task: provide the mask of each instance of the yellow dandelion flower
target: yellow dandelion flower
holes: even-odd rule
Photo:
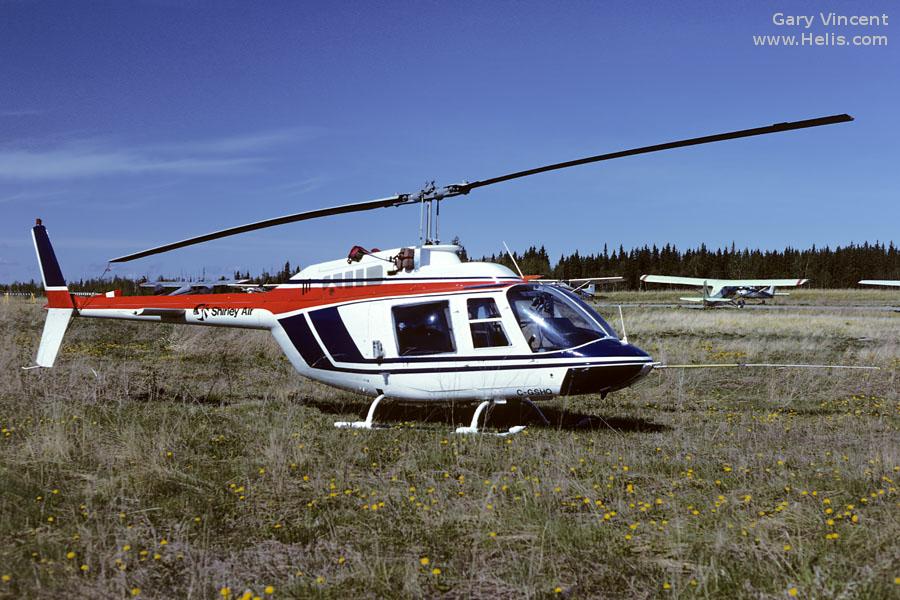
[[[5,583],[9,583],[12,579],[11,575],[7,574],[2,574],[4,575],[0,576],[0,580]]]
[[[429,563],[430,565],[430,559],[427,557],[421,557],[419,561],[422,566],[427,566]]]
[[[76,557],[76,553],[73,551],[69,551],[68,553],[67,551],[66,558],[69,559],[74,559]]]
[[[264,593],[268,595],[270,595],[274,594],[275,590],[274,586],[269,585],[264,588]]]
[[[442,572],[440,568],[434,567],[431,572],[433,576],[439,576],[441,573]]]
[[[83,564],[79,567],[82,572],[86,572],[89,570],[89,566],[87,564]]]
[[[228,586],[223,586],[219,591],[220,596],[224,598],[228,598],[231,594],[231,590]]]
[[[792,597],[796,597],[798,594],[798,590],[796,587],[792,587],[787,590],[788,595]]]
[[[664,590],[668,590],[671,589],[671,585],[667,582],[662,583],[662,587]]]
[[[553,591],[555,594],[559,594],[563,591],[561,587],[557,586],[558,587],[555,587]]]
[[[793,547],[789,544],[785,544],[782,549],[786,552],[791,550],[792,548]]]
[[[324,579],[326,578],[320,575],[316,577],[316,583],[320,585],[324,584],[326,580]]]
[[[131,596],[135,597],[139,595],[140,595],[141,591],[139,587],[135,587],[130,590],[130,592]]]

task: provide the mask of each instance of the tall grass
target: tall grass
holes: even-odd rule
[[[246,591],[262,597],[681,597],[824,598],[891,597],[900,593],[900,496],[899,314],[880,311],[696,311],[629,307],[625,314],[631,340],[667,362],[835,362],[880,365],[880,372],[768,370],[665,371],[632,388],[609,396],[558,399],[545,406],[553,425],[545,427],[515,406],[491,415],[495,423],[528,419],[529,429],[515,438],[454,436],[451,423],[466,422],[472,408],[386,407],[381,415],[392,428],[370,432],[335,430],[331,423],[363,413],[367,400],[299,379],[266,333],[74,320],[55,369],[26,372],[40,337],[43,314],[27,301],[0,306],[0,576],[0,597],[240,597]],[[831,296],[810,294],[811,302],[830,303]]]

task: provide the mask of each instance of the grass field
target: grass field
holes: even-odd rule
[[[664,371],[611,396],[561,399],[548,404],[549,428],[529,419],[527,431],[513,438],[454,436],[451,424],[466,421],[472,407],[438,408],[384,407],[391,429],[372,431],[335,430],[331,423],[364,413],[368,400],[299,379],[267,333],[83,320],[73,322],[54,370],[22,371],[33,360],[44,319],[39,305],[14,300],[0,307],[0,597],[170,598],[323,597],[887,598],[900,596],[900,313],[862,310],[782,311],[698,310],[629,307],[625,313],[629,339],[664,362],[783,362],[873,364],[881,371],[719,370]],[[849,304],[856,300],[843,292],[803,291],[804,304]],[[869,290],[863,303],[899,304],[895,294]],[[519,420],[513,407],[491,416],[495,424]],[[655,294],[617,296],[618,301],[657,301]]]

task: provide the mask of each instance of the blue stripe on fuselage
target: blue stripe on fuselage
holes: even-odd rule
[[[310,312],[310,318],[332,357],[340,363],[351,363],[354,367],[337,366],[329,359],[316,339],[303,313],[279,320],[286,333],[307,364],[314,368],[325,370],[360,373],[439,373],[465,371],[547,368],[578,366],[611,366],[631,364],[644,364],[650,361],[650,357],[638,348],[611,338],[600,339],[575,349],[552,352],[521,355],[449,356],[444,355],[388,358],[380,360],[363,358],[342,321],[336,306]],[[456,367],[428,367],[424,365],[448,362],[465,362],[470,364]],[[524,359],[535,360],[532,364],[521,365],[496,364],[500,361],[519,360]],[[621,357],[622,360],[611,363],[596,363],[590,358]],[[395,368],[400,364],[415,364],[417,368]],[[549,363],[546,359],[571,359],[566,362]],[[372,370],[371,365],[378,365],[386,368]]]

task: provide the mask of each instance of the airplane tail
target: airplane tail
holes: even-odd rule
[[[52,367],[54,363],[66,330],[75,307],[73,300],[63,276],[45,228],[40,219],[37,219],[32,234],[46,296],[48,300],[46,307],[48,312],[36,360],[36,367]]]

